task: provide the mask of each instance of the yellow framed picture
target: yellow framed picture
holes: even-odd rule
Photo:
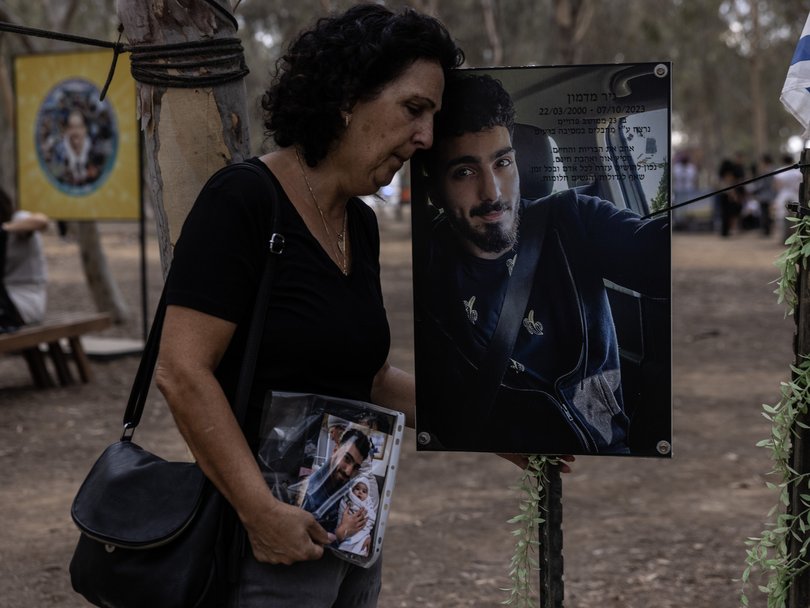
[[[112,59],[112,51],[56,53],[17,56],[14,61],[18,197],[20,208],[44,213],[55,220],[119,220],[138,219],[140,214],[141,182],[140,146],[136,115],[136,86],[130,74],[128,56],[120,55],[115,74],[104,100],[100,98]]]

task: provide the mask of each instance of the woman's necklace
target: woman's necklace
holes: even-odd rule
[[[347,212],[344,207],[343,222],[343,230],[336,235],[336,239],[333,239],[331,230],[330,230],[323,211],[319,204],[307,177],[300,154],[296,147],[296,155],[301,172],[308,190],[321,219],[325,231],[331,248],[341,262],[341,270],[344,275],[348,275],[345,237],[347,228]],[[337,249],[334,246],[333,241],[336,241]]]

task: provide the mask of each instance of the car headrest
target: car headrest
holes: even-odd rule
[[[554,161],[549,138],[543,130],[527,124],[515,124],[512,139],[512,144],[515,149],[521,187],[521,197],[528,199],[535,199],[545,197],[551,193],[553,186],[553,181],[548,177],[553,177],[553,171]]]

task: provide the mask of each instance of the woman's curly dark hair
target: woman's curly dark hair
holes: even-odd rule
[[[463,52],[453,41],[445,27],[435,19],[410,9],[395,13],[384,7],[372,4],[360,4],[339,15],[318,20],[313,29],[302,32],[276,64],[276,77],[262,98],[265,130],[280,147],[301,146],[307,163],[312,167],[325,157],[333,143],[346,128],[340,112],[348,112],[357,101],[374,99],[387,84],[396,79],[415,61],[422,59],[437,61],[445,71],[460,66],[464,59]]]
[[[515,122],[515,110],[513,100],[500,81],[488,75],[462,70],[456,70],[447,75],[442,101],[441,111],[436,114],[434,121],[434,143],[444,139],[457,137],[470,133],[476,133],[494,127],[505,127],[512,135]],[[429,175],[436,171],[436,146],[428,150],[420,151],[415,156]]]

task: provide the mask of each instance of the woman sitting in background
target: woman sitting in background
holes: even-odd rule
[[[21,325],[40,322],[45,317],[47,296],[47,280],[46,265],[40,232],[48,227],[48,218],[43,214],[19,210],[15,211],[12,201],[6,192],[0,189],[0,267],[3,271],[0,287],[0,333],[13,330]]]

